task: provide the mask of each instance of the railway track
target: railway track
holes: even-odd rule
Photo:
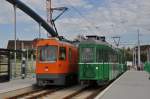
[[[7,99],[37,99],[52,93],[57,91],[63,88],[53,88],[49,89],[45,88],[46,89],[42,88],[39,88],[41,89],[36,89],[32,91],[25,93],[17,95],[12,97],[8,97]]]
[[[30,92],[25,93],[11,97],[6,98],[9,99],[92,99],[97,96],[100,92],[106,88],[107,86],[98,87],[96,86],[83,86],[77,85],[75,86],[68,87],[64,88],[66,87],[48,88],[50,89],[46,88],[36,89]]]
[[[100,87],[94,86],[88,86],[86,87],[71,94],[63,98],[64,99],[93,99],[102,91],[107,87],[105,86]]]

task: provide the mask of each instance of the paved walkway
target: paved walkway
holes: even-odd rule
[[[150,80],[147,78],[149,78],[149,74],[147,72],[143,71],[135,71],[131,70],[133,71],[128,71],[125,73],[115,81],[106,89],[95,98],[98,99],[150,99]]]
[[[31,86],[36,83],[35,79],[30,79],[29,78],[25,79],[13,80],[9,81],[11,82],[0,83],[0,93],[2,93],[14,90],[26,87]]]

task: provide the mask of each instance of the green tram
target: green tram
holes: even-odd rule
[[[80,42],[79,47],[79,79],[81,83],[86,84],[84,83],[90,84],[97,83],[95,84],[101,85],[106,83],[116,78],[120,75],[126,71],[126,63],[125,56],[122,50],[118,49],[117,49],[113,47],[105,41],[105,37],[93,36],[87,36],[87,39]]]

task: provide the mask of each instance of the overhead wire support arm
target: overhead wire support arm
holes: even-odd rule
[[[58,34],[57,29],[55,23],[55,22],[59,17],[63,15],[64,12],[68,10],[68,8],[64,7],[62,7],[52,8],[52,0],[46,0],[46,4],[47,16],[47,21],[50,26],[54,29],[57,34]],[[57,15],[54,19],[53,16],[54,11],[61,11],[58,15],[58,17]]]
[[[118,47],[120,43],[120,36],[116,36],[112,37],[116,46]],[[118,41],[115,40],[118,39]]]
[[[52,8],[52,12],[54,10],[62,11],[60,14],[53,19],[54,22],[61,16],[65,13],[63,12],[65,12],[69,9],[66,7],[61,7],[57,8]]]
[[[55,23],[55,21],[63,15],[68,9],[67,7],[59,7],[57,8],[51,8],[51,9],[53,13],[55,9],[55,12],[57,10],[58,11],[62,11],[60,14],[53,19],[51,21],[52,25],[54,28],[56,32],[57,33],[58,33],[57,30]]]

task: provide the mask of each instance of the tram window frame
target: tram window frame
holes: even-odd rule
[[[113,50],[110,50],[109,61],[111,63],[113,63],[113,54],[114,56]]]
[[[72,50],[73,49],[69,48],[68,59],[69,57],[69,62],[73,61],[72,60]]]
[[[108,52],[107,48],[104,48],[103,51],[103,58],[104,58],[103,62],[109,62],[108,59]]]
[[[82,47],[80,51],[81,53],[82,51],[81,55],[80,60],[85,63],[89,63],[95,61],[94,58],[95,60],[95,48],[93,47]],[[88,50],[86,49],[91,50],[88,54],[90,55],[85,55],[82,53],[86,51],[84,50]],[[86,54],[87,54],[88,53],[86,53]],[[89,53],[90,53],[91,54],[89,54]],[[90,57],[89,58],[89,56],[90,56]]]
[[[66,47],[59,47],[59,60],[65,61],[67,57],[66,57]],[[61,54],[63,52],[64,54]],[[64,56],[61,56],[64,55]],[[61,55],[60,54],[61,54]]]
[[[115,51],[114,58],[114,62],[116,63],[118,59],[117,54]]]
[[[96,48],[96,61],[99,62],[103,62],[103,54],[102,56],[103,52],[102,54],[102,48]]]
[[[58,58],[57,55],[58,57],[58,46],[50,45],[46,45],[48,46],[39,46],[37,50],[37,60],[40,62],[56,62]],[[56,58],[55,60],[48,60],[48,56],[43,56],[45,57],[42,56],[44,52],[41,51],[45,51],[49,48],[47,47],[52,47],[56,48],[56,54],[55,52],[56,56],[55,54]]]

